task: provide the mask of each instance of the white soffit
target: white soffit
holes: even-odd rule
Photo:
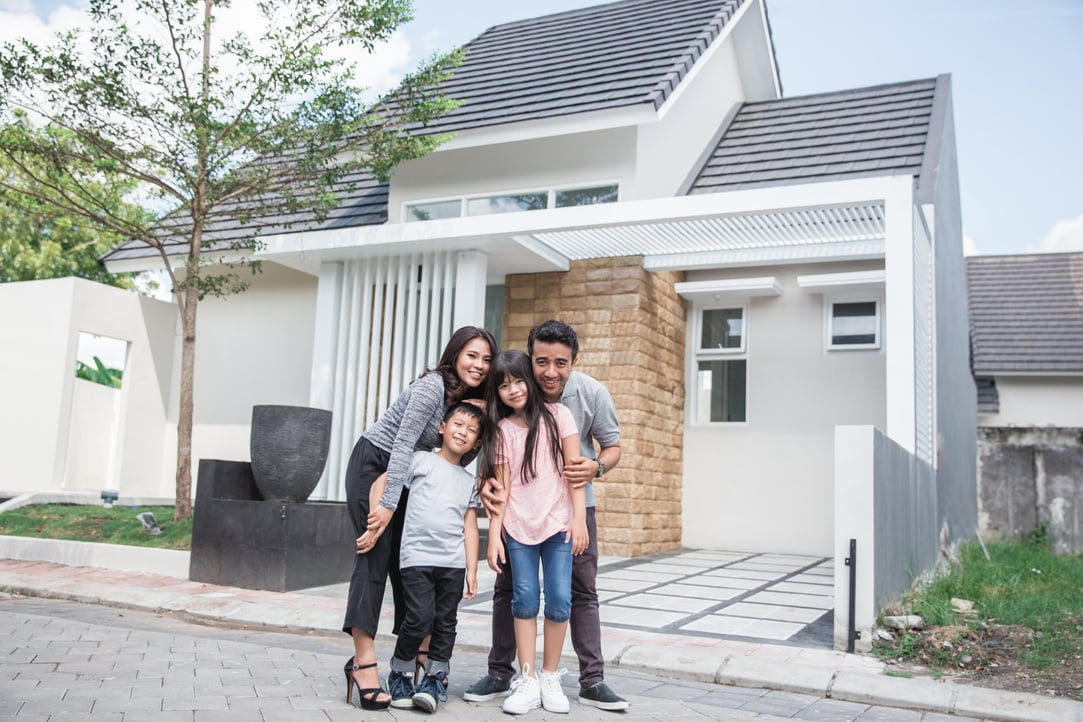
[[[667,267],[677,267],[681,256],[691,259],[697,255],[772,249],[791,249],[795,252],[806,253],[809,246],[860,245],[869,253],[885,239],[884,206],[882,202],[732,214],[667,221],[628,224],[534,233],[537,240],[572,260],[637,255],[646,257],[665,256]],[[774,254],[783,260],[786,254]]]
[[[882,270],[810,275],[798,276],[797,281],[800,287],[814,293],[822,293],[834,291],[865,291],[883,289],[886,281],[886,272]]]
[[[675,284],[674,288],[679,295],[688,300],[701,303],[765,296],[777,296],[782,294],[782,287],[777,277],[763,277],[685,282]]]

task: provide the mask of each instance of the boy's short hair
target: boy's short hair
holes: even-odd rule
[[[486,418],[485,413],[475,404],[464,401],[459,401],[449,406],[443,419],[446,423],[456,413],[462,413],[471,417],[479,423],[479,431],[484,429]]]

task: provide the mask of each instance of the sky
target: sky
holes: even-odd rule
[[[1083,0],[766,0],[783,94],[789,97],[951,74],[965,249],[970,254],[1007,254],[1083,250],[1083,26]],[[414,0],[414,18],[359,66],[359,74],[373,89],[385,88],[431,53],[463,45],[492,25],[599,4],[597,0]],[[55,30],[78,22],[86,0],[0,0],[0,42],[24,36],[42,40]],[[233,0],[237,12],[253,0]]]

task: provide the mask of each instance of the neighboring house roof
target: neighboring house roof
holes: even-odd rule
[[[967,257],[968,297],[971,324],[973,372],[977,375],[1003,375],[1037,373],[1083,373],[1083,252],[1064,253]]]
[[[937,79],[928,79],[873,87],[743,104],[733,117],[690,186],[689,195],[769,185],[784,185],[855,177],[908,174],[918,177],[922,167],[931,123]]]
[[[448,96],[462,100],[464,105],[427,126],[433,132],[457,131],[643,104],[658,109],[746,0],[625,0],[494,26],[467,44],[465,60],[443,87]]]

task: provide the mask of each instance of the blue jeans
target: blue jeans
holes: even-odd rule
[[[567,532],[560,531],[539,544],[529,545],[518,542],[509,535],[506,537],[509,563],[512,569],[513,591],[511,609],[515,619],[535,619],[538,615],[541,593],[538,570],[540,561],[544,579],[545,604],[544,615],[546,620],[559,623],[568,621],[571,613],[571,582],[572,562],[571,543],[563,541]]]

